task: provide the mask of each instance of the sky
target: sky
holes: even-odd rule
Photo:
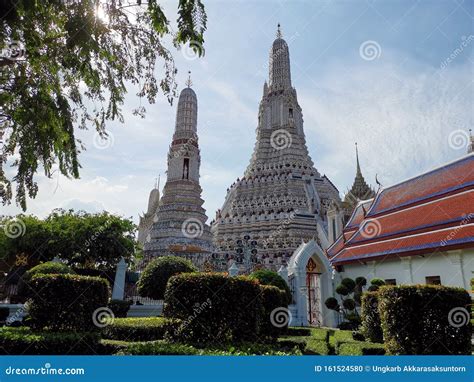
[[[290,50],[292,79],[303,114],[307,145],[316,168],[337,186],[342,196],[351,187],[356,171],[354,142],[358,143],[361,168],[367,182],[374,186],[376,173],[381,184],[388,186],[463,156],[467,152],[468,129],[473,127],[474,2],[466,0],[381,1],[269,1],[204,0],[208,18],[208,28],[205,34],[205,56],[199,59],[187,46],[178,51],[169,45],[177,64],[179,88],[184,88],[189,69],[198,99],[198,130],[201,153],[201,185],[208,217],[212,220],[224,201],[227,188],[244,173],[254,148],[258,106],[268,71],[269,52],[279,23]],[[166,181],[167,154],[174,129],[177,101],[171,107],[163,95],[152,105],[145,105],[147,112],[144,120],[131,114],[140,103],[131,86],[123,107],[125,123],[108,123],[109,141],[102,142],[93,130],[79,132],[78,136],[88,149],[80,155],[81,179],[71,180],[54,173],[52,180],[40,174],[37,179],[40,190],[36,199],[28,201],[28,212],[44,218],[53,208],[80,209],[90,212],[107,211],[138,220],[138,215],[147,209],[148,194],[161,174],[161,189]],[[177,0],[163,3],[168,18],[175,20]],[[17,214],[22,210],[14,204],[0,207],[0,214]],[[157,77],[162,79],[163,73],[158,64]]]

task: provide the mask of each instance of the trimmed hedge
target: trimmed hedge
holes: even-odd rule
[[[286,335],[291,336],[310,336],[311,334],[311,329],[307,327],[288,327],[285,332]]]
[[[284,291],[287,299],[286,305],[291,304],[292,300],[292,296],[291,291],[288,285],[284,279],[276,272],[264,269],[263,269],[252,272],[248,277],[252,279],[257,279],[261,285],[267,285],[274,286]]]
[[[359,341],[354,341],[352,342],[341,343],[338,348],[338,355],[385,355],[385,350],[383,344],[370,343]]]
[[[153,260],[148,264],[141,275],[137,284],[137,290],[140,296],[147,297],[158,300],[162,300],[164,297],[167,284],[170,277],[178,274],[185,273],[197,272],[197,268],[188,260],[177,256],[164,256]]]
[[[143,318],[117,318],[115,319],[103,329],[102,334],[103,338],[114,340],[129,341],[152,341],[162,339],[165,337],[166,332],[175,328],[177,324],[176,320],[167,319],[162,317],[145,317]]]
[[[472,300],[466,290],[458,288],[430,285],[417,285],[413,286],[392,286],[381,287],[379,291],[379,310],[387,354],[415,354],[419,355],[430,354],[450,354],[454,355],[471,354],[471,337],[472,327],[467,317],[463,325],[463,313],[467,311]],[[462,320],[456,321],[457,317]]]
[[[282,337],[278,339],[278,343],[281,347],[287,351],[294,349],[298,349],[302,354],[307,355],[328,355],[330,351],[327,341],[310,336],[305,337],[299,336],[293,337]]]
[[[160,341],[145,342],[139,343],[130,343],[125,349],[121,343],[117,346],[122,346],[122,350],[117,352],[118,355],[225,355],[241,356],[254,355],[299,355],[302,353],[297,350],[286,351],[268,345],[248,343],[243,343],[236,347],[232,346],[228,347],[222,346],[199,348],[191,345],[176,343],[172,343],[160,340]]]
[[[361,331],[364,336],[372,342],[383,343],[383,333],[380,320],[380,316],[378,310],[378,298],[377,292],[366,292],[362,295],[361,304],[361,318],[362,320]]]
[[[33,332],[27,327],[14,328],[10,327],[0,328],[0,355],[93,355],[99,353],[99,337],[97,333],[77,332],[51,332],[47,331]]]
[[[23,274],[19,281],[18,290],[18,294],[21,296],[27,297],[31,294],[30,287],[33,276],[41,274],[74,274],[75,272],[68,266],[62,263],[54,261],[50,261],[35,266],[30,269]]]
[[[67,274],[53,274],[49,275],[36,275],[32,278],[31,285],[35,289],[35,293],[31,297],[31,302],[28,307],[30,318],[30,325],[35,329],[41,329],[46,328],[54,330],[76,330],[89,331],[99,329],[94,323],[94,319],[98,321],[97,309],[106,307],[109,295],[109,285],[107,281],[100,278]]]
[[[115,318],[124,318],[126,317],[132,303],[131,301],[115,300],[115,299],[109,301],[108,306],[112,311],[114,315]]]
[[[243,341],[247,340],[254,341],[259,332],[259,326],[263,313],[263,303],[260,286],[257,281],[244,277],[229,277],[223,274],[216,273],[192,274],[187,273],[174,276],[169,280],[165,295],[164,316],[181,320],[179,327],[171,336],[182,341],[194,343],[223,343]]]
[[[289,322],[287,303],[288,300],[285,292],[277,287],[268,285],[262,285],[261,289],[263,304],[263,315],[260,324],[260,337],[268,337],[275,339],[287,329]]]

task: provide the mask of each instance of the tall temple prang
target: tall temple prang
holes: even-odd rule
[[[270,51],[269,74],[269,81],[264,83],[262,99],[259,106],[256,143],[252,157],[243,177],[238,179],[229,189],[222,208],[217,213],[211,228],[218,254],[225,260],[228,266],[235,261],[243,268],[244,256],[241,249],[242,239],[247,238],[246,242],[253,242],[252,251],[252,262],[254,266],[277,270],[283,265],[287,264],[292,255],[302,242],[307,242],[313,239],[320,244],[327,230],[326,210],[333,200],[340,202],[338,191],[326,176],[322,175],[315,169],[307,149],[303,127],[302,109],[298,103],[296,90],[292,87],[288,44],[282,37],[279,26],[277,36]]]
[[[187,86],[180,94],[177,110],[175,130],[168,154],[168,163],[167,178],[159,204],[153,220],[153,224],[144,245],[144,252],[146,261],[155,256],[175,255],[188,258],[201,269],[210,257],[213,249],[209,226],[206,224],[207,218],[203,205],[204,201],[201,197],[202,190],[199,181],[199,171],[201,162],[197,131],[197,112],[198,106],[196,94],[191,87],[191,82],[188,78]]]

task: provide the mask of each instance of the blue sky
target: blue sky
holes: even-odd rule
[[[254,147],[258,105],[268,70],[269,51],[279,22],[290,49],[292,79],[303,113],[308,149],[317,169],[331,179],[343,195],[351,185],[355,174],[354,142],[358,142],[362,172],[370,184],[375,184],[375,173],[386,186],[465,155],[467,130],[473,125],[474,2],[458,0],[434,1],[232,1],[204,1],[208,16],[208,29],[205,36],[205,58],[197,58],[187,49],[173,50],[178,70],[179,83],[182,88],[190,69],[199,104],[198,127],[202,159],[201,168],[201,185],[208,215],[211,220],[223,203],[227,187],[244,172]],[[147,113],[143,120],[130,114],[139,103],[132,87],[124,105],[125,123],[110,123],[107,128],[113,139],[100,150],[94,144],[94,131],[80,132],[79,136],[88,148],[81,156],[81,180],[70,180],[56,175],[52,180],[38,175],[40,191],[36,199],[29,201],[29,212],[44,217],[55,207],[83,209],[93,212],[103,209],[138,220],[138,214],[145,210],[149,192],[159,174],[164,185],[167,153],[173,132],[176,106],[170,107],[163,96],[154,105],[146,105]],[[164,2],[167,15],[174,20],[176,1]],[[17,206],[2,207],[2,213],[15,214],[21,212]]]

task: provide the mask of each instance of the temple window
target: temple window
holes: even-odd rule
[[[426,280],[426,284],[435,285],[441,285],[441,281],[440,276],[428,276],[424,279]]]
[[[189,179],[189,158],[184,158],[183,166],[183,170],[182,179]]]

